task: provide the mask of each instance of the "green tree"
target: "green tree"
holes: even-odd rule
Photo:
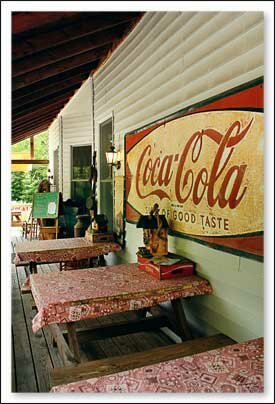
[[[24,174],[23,172],[13,172],[11,175],[11,197],[13,201],[21,201],[22,199],[23,186]]]
[[[32,197],[33,193],[37,191],[39,183],[44,179],[47,179],[47,166],[41,166],[33,165],[32,170],[28,172],[13,172],[11,179],[11,194],[12,200],[17,201],[32,202]],[[34,141],[34,146],[35,152],[34,154],[36,159],[48,159],[48,133],[47,131],[35,136]],[[12,152],[30,152],[30,142],[28,138],[12,146]]]

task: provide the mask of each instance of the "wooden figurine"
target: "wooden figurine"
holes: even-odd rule
[[[143,241],[146,249],[140,248],[139,253],[146,257],[149,254],[156,257],[160,257],[168,255],[168,230],[169,226],[164,215],[159,215],[159,208],[158,204],[154,204],[153,208],[151,210],[149,215],[141,215],[137,224],[137,228],[143,228]]]

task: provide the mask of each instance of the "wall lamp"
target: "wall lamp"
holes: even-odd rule
[[[110,147],[110,150],[106,152],[106,156],[107,164],[111,167],[113,166],[119,169],[121,165],[121,163],[118,157],[119,157],[119,152],[116,151],[114,146],[112,144]]]

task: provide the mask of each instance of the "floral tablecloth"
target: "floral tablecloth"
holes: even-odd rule
[[[120,251],[121,249],[120,244],[113,242],[103,242],[95,243],[82,237],[77,238],[60,239],[50,240],[37,240],[27,241],[16,244],[15,249],[16,255],[15,260],[15,264],[18,265],[23,262],[50,263],[72,261],[86,259],[113,252]]]
[[[160,393],[165,392],[170,393],[174,392],[197,393],[206,393],[210,392],[221,393],[256,393],[263,392],[264,388],[264,367],[263,338],[256,339],[214,350],[149,366],[91,379],[53,387],[51,392],[59,392],[64,393],[68,392],[105,393]]]
[[[108,267],[86,269],[75,271],[64,271],[30,275],[28,280],[38,311],[33,320],[33,332],[47,324],[70,322],[107,315],[124,311],[135,310],[146,307],[150,307],[164,301],[185,297],[203,295],[212,293],[212,288],[207,280],[195,275],[188,277],[161,281],[138,269],[138,264],[125,264]]]

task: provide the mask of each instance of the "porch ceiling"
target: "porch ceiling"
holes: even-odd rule
[[[12,144],[32,136],[48,128],[58,113],[74,94],[81,85],[104,61],[133,28],[142,16],[143,12],[13,12],[12,17]]]

